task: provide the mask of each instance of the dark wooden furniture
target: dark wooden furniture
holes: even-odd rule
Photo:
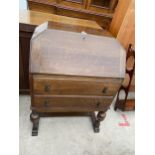
[[[34,30],[36,26],[32,25],[28,25],[20,23],[19,28],[19,88],[20,94],[29,94],[29,75],[28,77],[29,73],[29,56],[30,44],[30,40],[34,31]]]
[[[93,35],[89,33],[81,33],[80,27],[70,27],[72,26],[58,23],[48,22],[50,23],[45,23],[37,27],[31,40],[30,59],[30,75],[31,97],[31,108],[32,112],[30,117],[33,124],[32,135],[38,135],[39,118],[43,116],[51,116],[62,113],[80,115],[84,114],[91,115],[95,132],[99,132],[100,121],[101,121],[105,118],[105,114],[118,90],[125,75],[125,51],[115,39],[111,37],[106,37],[99,35]],[[99,111],[96,117],[95,111]]]
[[[44,12],[49,13],[66,16],[70,17],[74,17],[84,19],[94,20],[103,27],[103,28],[108,29],[113,16],[114,11],[117,4],[118,0],[28,0],[28,6],[30,10]]]
[[[133,100],[129,99],[128,98],[129,89],[131,84],[132,79],[134,74],[135,68],[135,51],[132,46],[131,43],[128,48],[126,60],[126,73],[125,78],[118,92],[117,97],[114,108],[114,110],[120,109],[124,111],[134,110],[135,108],[135,104]],[[119,97],[121,96],[122,93],[123,98]]]
[[[109,33],[101,28],[96,22],[88,20],[85,20],[67,17],[55,15],[44,13],[32,11],[25,10],[21,10],[20,12],[19,27],[19,86],[20,94],[29,94],[29,54],[30,44],[30,40],[34,31],[35,27],[47,21],[49,21],[51,20],[56,23],[59,22],[65,25],[66,24],[70,24],[71,26],[69,27],[74,27],[74,28],[78,26],[79,27],[78,29],[82,31],[83,30],[96,33],[100,33],[101,34],[110,36],[110,33]],[[55,23],[55,27],[57,26]]]

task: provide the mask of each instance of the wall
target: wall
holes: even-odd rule
[[[25,9],[23,10],[27,10],[27,0],[19,0],[19,9],[21,10]]]

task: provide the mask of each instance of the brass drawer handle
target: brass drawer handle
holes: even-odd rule
[[[44,106],[47,107],[49,107],[49,101],[47,100],[44,101]]]
[[[102,93],[107,93],[108,91],[108,87],[104,87],[102,91]]]
[[[50,92],[51,88],[49,84],[45,84],[44,88],[45,92]]]

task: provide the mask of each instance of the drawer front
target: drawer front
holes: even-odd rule
[[[111,96],[115,95],[118,90],[120,86],[120,79],[116,80],[116,79],[94,80],[96,79],[91,80],[86,78],[81,79],[75,78],[45,78],[35,77],[33,81],[33,90],[35,94],[57,95],[91,95],[104,96],[106,95]]]
[[[112,97],[105,97],[87,96],[56,96],[58,95],[51,96],[47,96],[35,95],[34,98],[33,103],[31,109],[34,110],[42,111],[47,112],[70,112],[91,111],[96,111],[108,109],[113,99]]]

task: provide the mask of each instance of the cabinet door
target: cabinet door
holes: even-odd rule
[[[59,2],[58,3],[65,7],[66,6],[73,8],[84,9],[85,8],[85,4],[86,0],[59,0]]]
[[[87,3],[87,9],[89,9],[89,10],[98,12],[103,13],[113,13],[118,1],[119,0],[89,0],[87,1],[88,5]]]
[[[91,0],[91,5],[93,5],[97,7],[107,7],[108,9],[110,1],[111,0]]]

